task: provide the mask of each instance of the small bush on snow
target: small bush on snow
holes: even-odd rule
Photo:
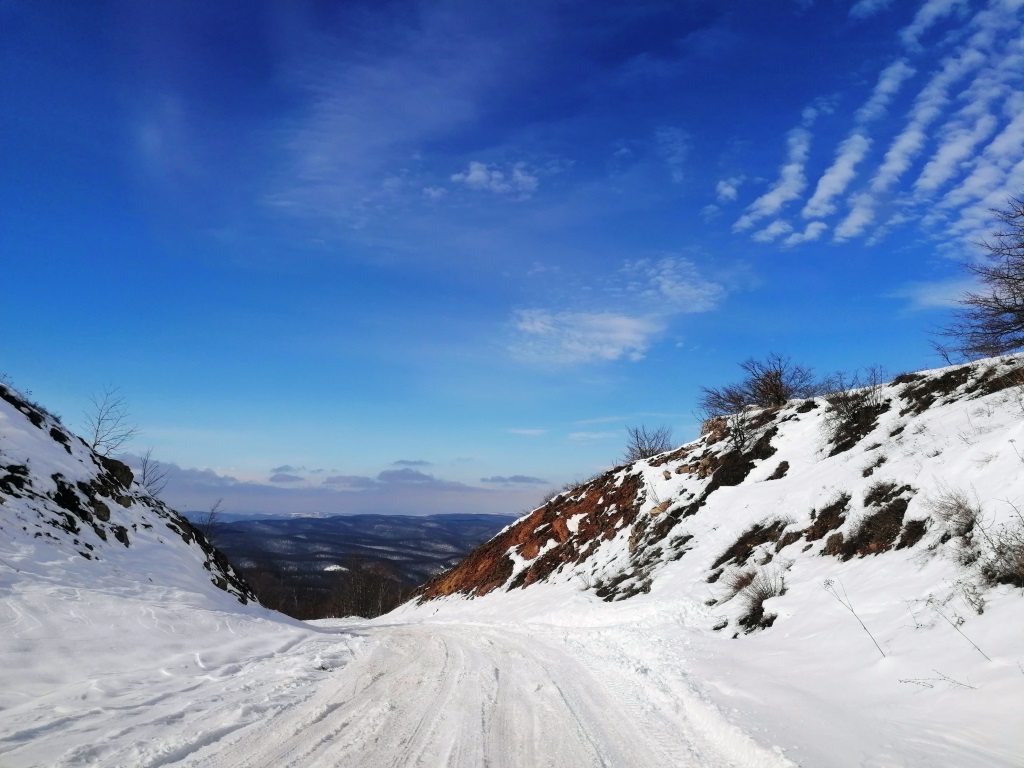
[[[759,628],[766,628],[771,626],[776,618],[774,614],[765,615],[764,604],[768,599],[785,594],[785,580],[782,571],[772,568],[758,570],[753,578],[737,593],[747,602],[747,611],[739,620],[739,624],[749,632]]]
[[[756,572],[752,569],[746,569],[730,572],[722,581],[724,585],[728,588],[730,594],[728,599],[730,599],[746,589],[756,578]]]
[[[961,490],[946,488],[928,503],[931,511],[946,526],[949,536],[959,538],[957,558],[961,566],[974,568],[983,583],[990,585],[1007,584],[1024,588],[1024,516],[1013,503],[1014,518],[998,526],[986,520],[980,501]]]
[[[929,500],[928,507],[934,516],[945,524],[949,533],[955,536],[963,537],[972,532],[982,519],[982,512],[980,503],[976,498],[972,500],[964,491],[950,488],[943,488],[936,497]]]

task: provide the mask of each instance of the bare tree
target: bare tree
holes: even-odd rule
[[[205,538],[212,543],[221,524],[221,518],[223,498],[221,497],[206,511],[198,515],[193,522],[193,526],[202,533]]]
[[[940,335],[952,341],[949,345],[935,344],[936,349],[950,362],[955,355],[970,359],[1006,353],[1024,347],[1024,196],[1009,199],[1006,209],[992,211],[1000,226],[991,240],[979,243],[986,253],[981,260],[969,263],[965,266],[980,282],[982,289],[964,294],[950,324],[940,331]]]
[[[635,427],[627,427],[628,438],[623,458],[624,462],[631,462],[651,457],[669,450],[673,447],[672,440],[672,431],[670,427],[666,426],[651,428],[642,425]]]
[[[85,423],[90,447],[102,456],[108,456],[125,446],[137,435],[138,429],[131,419],[127,400],[122,396],[117,388],[106,387],[101,395],[90,396],[92,407],[85,412]]]
[[[782,406],[791,399],[816,396],[820,391],[820,386],[815,379],[812,369],[792,363],[789,358],[772,352],[762,360],[749,359],[739,365],[746,375],[741,382],[716,388],[702,387],[698,406],[707,418],[735,414],[750,406],[761,408]]]
[[[149,446],[140,458],[140,471],[138,481],[152,497],[158,498],[167,485],[167,468],[161,463],[152,457],[153,448]]]

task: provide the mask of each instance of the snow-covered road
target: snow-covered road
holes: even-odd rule
[[[602,662],[600,676],[560,642],[538,634],[485,625],[424,625],[410,624],[355,630],[367,640],[351,662],[327,675],[311,697],[252,728],[244,737],[209,745],[187,762],[197,766],[491,766],[495,767],[549,766],[563,768],[590,766],[712,766],[737,764],[737,744],[718,743],[686,721],[685,713],[675,707],[660,709],[650,695],[658,686],[647,687],[623,667],[610,669]],[[746,744],[744,765],[783,764],[778,755]]]
[[[540,766],[715,765],[713,757],[688,755],[662,721],[653,720],[632,708],[569,654],[536,638],[479,626],[400,626],[376,629],[366,651],[325,680],[303,705],[281,713],[246,737],[220,749],[216,744],[195,760],[196,765],[308,766],[313,765],[389,766]]]
[[[158,667],[97,676],[0,713],[0,765],[10,768],[33,765],[170,766],[366,766],[672,766],[789,765],[777,752],[760,747],[724,720],[716,709],[615,646],[619,632],[605,633],[599,649],[586,649],[574,630],[480,623],[414,623],[364,623],[269,633],[264,646],[251,637],[237,646],[177,657]]]

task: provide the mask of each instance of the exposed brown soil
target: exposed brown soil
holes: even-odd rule
[[[729,562],[741,565],[748,560],[758,546],[776,541],[788,523],[778,520],[768,524],[758,523],[748,529],[724,552],[718,557],[711,567],[717,568]]]
[[[900,396],[909,403],[900,413],[901,416],[909,414],[917,415],[922,413],[934,404],[937,400],[950,394],[969,381],[973,371],[972,366],[965,366],[958,368],[952,369],[940,375],[928,377],[920,377],[908,382],[900,391]]]
[[[926,520],[910,520],[905,524],[899,541],[896,546],[896,549],[900,549],[912,547],[918,543],[923,537],[927,530],[928,526]]]
[[[909,485],[897,486],[896,483],[880,481],[869,487],[864,499],[864,505],[878,510],[863,519],[854,531],[850,532],[843,542],[839,556],[844,560],[857,556],[863,557],[892,549],[902,531],[907,541],[916,543],[925,532],[915,526],[909,530],[903,529],[903,522],[909,502],[908,496],[912,496],[915,490]],[[913,545],[909,543],[903,546]]]
[[[840,527],[845,521],[851,498],[848,494],[842,493],[819,511],[812,513],[814,521],[806,530],[805,535],[808,541],[815,541],[820,539],[830,532]]]
[[[589,554],[592,543],[613,538],[621,527],[632,524],[636,519],[642,500],[640,475],[628,475],[617,486],[614,469],[576,491],[560,495],[518,522],[503,533],[480,546],[453,568],[428,582],[418,594],[421,601],[456,593],[481,596],[508,582],[514,571],[514,564],[508,553],[513,550],[526,560],[536,559],[518,574],[510,587],[523,587],[544,579],[564,564],[581,562]],[[576,518],[577,533],[571,536],[566,521]],[[551,548],[538,558],[538,554],[546,545]]]

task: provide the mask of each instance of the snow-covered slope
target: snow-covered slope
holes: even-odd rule
[[[770,572],[791,583],[806,562],[825,562],[839,576],[866,558],[876,571],[905,561],[923,565],[934,561],[953,576],[966,546],[985,547],[987,536],[1021,523],[1016,501],[1024,502],[1024,443],[1024,393],[1021,358],[1011,356],[982,363],[902,375],[891,383],[815,399],[792,401],[783,408],[747,412],[741,422],[725,417],[708,420],[698,440],[661,455],[616,468],[561,493],[477,549],[458,566],[426,585],[421,600],[459,593],[479,596],[492,591],[522,588],[538,582],[571,583],[611,602],[648,592],[664,571],[691,576],[698,602],[710,604],[710,590],[719,616],[731,615],[723,582],[729,574]],[[983,508],[976,529],[961,536],[945,510],[956,496]],[[985,571],[982,581],[1024,586],[1024,579],[1012,572]],[[771,625],[765,620],[745,631]],[[981,557],[979,568],[994,563]],[[786,606],[784,597],[772,604]]]
[[[1024,724],[1017,705],[1024,693],[1024,489],[1024,358],[1010,356],[897,377],[892,383],[832,397],[792,402],[781,409],[748,413],[743,423],[712,419],[699,439],[668,453],[610,471],[557,496],[476,550],[461,565],[428,584],[411,615],[439,604],[439,613],[574,628],[602,626],[629,650],[653,643],[676,649],[688,644],[687,662],[697,688],[725,709],[735,708],[747,725],[770,729],[779,744],[801,747],[789,756],[821,765],[949,764],[1024,764]]]
[[[255,596],[216,549],[182,517],[137,485],[129,468],[122,463],[93,452],[84,441],[67,431],[56,418],[14,390],[0,384],[0,507],[1,557],[18,562],[48,578],[66,578],[94,586],[127,580],[151,582],[150,568],[160,571],[160,587],[176,586],[215,598],[218,589],[244,604]]]
[[[11,388],[0,386],[0,766],[150,766],[174,764],[213,742],[231,742],[275,714],[306,701],[325,672],[345,662],[356,644],[263,609],[220,553],[175,512],[143,492],[123,463],[98,456],[47,412]]]

